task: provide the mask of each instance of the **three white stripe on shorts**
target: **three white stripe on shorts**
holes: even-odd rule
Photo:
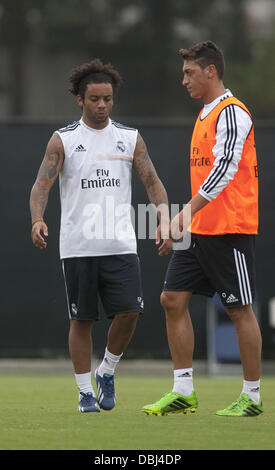
[[[240,293],[241,295],[242,305],[245,305],[252,304],[252,296],[250,284],[248,274],[246,262],[244,254],[239,251],[235,249],[234,248],[234,253],[235,261],[237,272],[239,284]]]

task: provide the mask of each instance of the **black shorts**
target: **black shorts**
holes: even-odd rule
[[[98,320],[99,314],[98,301],[99,295],[107,317],[112,319],[117,313],[136,312],[143,313],[143,297],[139,259],[136,254],[123,254],[121,255],[90,257],[68,258],[62,260],[62,266],[64,275],[66,290],[69,313],[70,319],[91,320]]]
[[[164,286],[164,291],[190,291],[195,294],[199,294],[211,297],[217,292],[220,296],[222,303],[226,308],[236,306],[247,305],[251,304],[255,298],[255,235],[234,234],[218,235],[198,235],[192,234],[190,247],[186,250],[175,250],[170,260],[166,275]]]

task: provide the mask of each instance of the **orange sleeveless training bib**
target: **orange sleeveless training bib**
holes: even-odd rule
[[[231,233],[250,234],[257,234],[258,230],[258,177],[257,160],[254,136],[254,127],[253,125],[244,145],[242,155],[237,171],[234,177],[217,197],[194,215],[191,226],[192,233],[214,235]],[[216,129],[219,116],[223,109],[227,106],[233,104],[242,108],[250,115],[245,105],[234,97],[229,97],[220,102],[202,121],[201,118],[202,110],[199,115],[194,128],[191,143],[190,165],[191,185],[192,198],[197,193],[211,171],[215,160],[212,150],[216,143]]]

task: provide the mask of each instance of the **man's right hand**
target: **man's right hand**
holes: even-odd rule
[[[43,221],[38,221],[33,224],[32,229],[31,236],[33,244],[38,248],[42,250],[46,248],[47,246],[47,242],[46,242],[44,237],[48,237],[48,228],[45,222]]]

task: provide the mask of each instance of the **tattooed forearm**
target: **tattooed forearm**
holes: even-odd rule
[[[168,205],[168,199],[166,191],[161,181],[158,178],[155,183],[146,188],[147,192],[150,202],[156,206],[157,208],[161,206],[162,205]]]
[[[49,191],[42,186],[40,185],[39,181],[36,181],[31,191],[30,202],[30,208],[32,221],[36,220],[40,218],[43,218],[44,212],[48,201],[48,197]]]
[[[49,192],[61,169],[64,159],[64,149],[61,140],[58,135],[54,134],[48,144],[44,158],[41,165],[35,182],[31,191],[30,200],[30,208],[32,220],[42,218],[48,201]]]
[[[157,207],[161,205],[168,205],[168,200],[166,191],[162,183],[157,174],[153,164],[148,154],[147,148],[145,143],[140,135],[138,135],[136,147],[134,157],[134,167],[136,171],[141,179],[146,189],[150,202]]]

